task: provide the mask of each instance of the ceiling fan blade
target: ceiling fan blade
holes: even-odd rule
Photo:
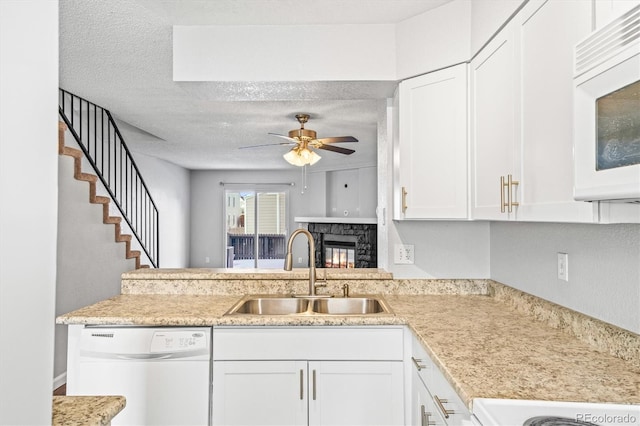
[[[359,142],[357,141],[359,140],[352,136],[343,136],[339,137],[332,137],[317,139],[316,140],[324,144],[330,143],[351,142]]]
[[[294,145],[296,144],[292,142],[280,142],[280,143],[260,144],[259,145],[245,146],[240,147],[237,149],[248,149],[261,147],[272,146]]]
[[[290,141],[297,144],[299,142],[297,139],[291,138],[287,136],[279,134],[273,133],[267,133],[270,135],[278,137],[289,140]]]
[[[354,150],[335,146],[331,145],[320,145],[316,148],[331,151],[347,155],[349,155],[355,152]]]

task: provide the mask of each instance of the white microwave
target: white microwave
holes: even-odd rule
[[[590,201],[604,200],[632,202],[640,202],[640,4],[595,32],[575,46],[574,100],[574,196],[575,200]]]

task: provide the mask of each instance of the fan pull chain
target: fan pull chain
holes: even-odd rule
[[[302,175],[301,195],[302,194],[304,194],[306,189],[307,189],[307,165],[303,165],[301,169]]]

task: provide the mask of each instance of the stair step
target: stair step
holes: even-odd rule
[[[104,222],[106,224],[119,224],[122,222],[122,218],[117,216],[108,216]]]
[[[97,176],[96,176],[92,174],[80,172],[77,176],[74,177],[78,180],[90,182],[96,183],[98,179]]]
[[[96,175],[82,172],[82,160],[84,153],[79,149],[67,147],[64,142],[64,134],[67,129],[65,122],[59,122],[59,132],[58,151],[60,155],[65,155],[74,158],[74,177],[76,180],[89,182],[90,186],[90,202],[94,204],[102,204],[103,208],[103,223],[115,225],[115,242],[124,242],[126,245],[126,259],[135,259],[135,269],[151,267],[148,265],[141,265],[140,262],[141,251],[137,250],[130,250],[132,236],[128,234],[121,234],[121,227],[122,217],[114,216],[109,216],[109,205],[111,202],[111,198],[103,196],[96,195],[96,183],[99,179]]]
[[[95,204],[107,204],[111,202],[111,199],[107,197],[101,196],[95,196],[93,202]]]

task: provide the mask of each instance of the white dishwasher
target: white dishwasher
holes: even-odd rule
[[[69,330],[67,374],[67,395],[123,395],[126,399],[126,407],[112,421],[112,425],[173,425],[208,425],[210,416],[211,358],[211,328],[203,327],[184,328],[164,327],[113,327],[70,325]]]

